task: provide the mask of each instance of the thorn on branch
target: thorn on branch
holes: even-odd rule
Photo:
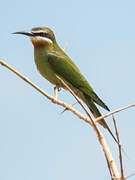
[[[65,108],[61,113],[62,114],[66,111],[70,109]],[[76,102],[70,105],[68,106],[72,107],[78,102]]]

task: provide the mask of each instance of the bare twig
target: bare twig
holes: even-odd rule
[[[56,76],[63,85],[74,97],[84,110],[89,117],[91,121],[92,120],[93,120],[90,114],[83,104],[82,103],[81,101],[71,89],[57,74]]]
[[[59,100],[58,100],[55,98],[49,95],[44,91],[38,87],[38,86],[31,82],[28,78],[24,77],[21,73],[18,72],[6,63],[5,62],[0,60],[0,64],[4,66],[14,73],[22,79],[29,84],[39,92],[54,103],[64,107],[65,108],[69,110],[82,119],[88,123],[91,124],[91,123],[90,119],[86,117],[82,114],[77,111],[77,110],[73,108],[69,105]]]
[[[129,174],[126,178],[125,176],[125,179],[131,178],[129,177],[135,176],[135,173],[134,173],[130,175]]]
[[[53,97],[49,95],[33,83],[28,79],[18,72],[11,67],[6,63],[5,62],[0,60],[0,64],[4,66],[10,70],[25,81],[33,87],[38,91],[49,99],[54,103],[60,105],[69,110],[79,117],[80,118],[84,120],[86,122],[93,125],[94,126],[96,126],[94,120],[93,122],[93,118],[91,122],[91,119],[86,117],[80,113],[75,109],[69,105],[61,101],[60,101]],[[108,162],[109,163],[114,176],[113,179],[120,179],[120,177],[116,167],[114,161],[110,152],[110,150],[109,150],[104,138],[103,139],[103,135],[100,133],[101,135],[99,140],[102,145],[106,158],[109,159]],[[135,106],[135,104],[131,104],[131,105],[123,107],[124,108],[120,108],[114,111],[104,115],[98,118],[97,117],[95,121],[98,121],[113,114],[121,111],[127,108],[129,108]],[[96,129],[98,130],[95,132],[100,131],[97,126]]]
[[[106,114],[99,117],[95,119],[96,122],[100,121],[102,119],[114,114],[124,110],[135,106],[135,104],[132,104],[125,106],[121,108],[115,110]]]
[[[60,80],[64,87],[66,87],[74,97],[84,110],[88,116],[89,118],[86,117],[73,108],[72,106],[65,103],[61,101],[57,100],[58,88],[56,85],[55,90],[55,97],[53,97],[49,95],[33,83],[28,79],[14,69],[3,61],[0,60],[0,64],[4,66],[10,70],[29,84],[46,97],[54,103],[62,106],[66,109],[64,110],[69,110],[82,119],[86,122],[92,125],[98,136],[99,141],[102,146],[107,162],[110,174],[112,179],[118,180],[119,179],[124,180],[124,176],[122,158],[121,147],[120,143],[119,136],[114,117],[113,118],[116,131],[117,138],[119,143],[119,149],[121,169],[121,179],[115,164],[115,163],[110,151],[102,134],[100,131],[100,129],[96,126],[96,122],[97,122],[104,118],[114,114],[115,113],[119,112],[127,108],[129,108],[135,106],[135,104],[131,104],[131,105],[120,108],[114,111],[99,117],[94,120],[92,118],[90,114],[82,103],[76,95],[62,79],[58,76],[56,77]],[[64,52],[68,44],[67,42],[63,48],[63,50]],[[130,177],[129,175],[127,178]]]
[[[78,98],[76,95],[66,83],[58,76],[57,77],[63,85],[75,98],[87,114],[89,117],[91,121],[91,123],[98,136],[99,141],[102,146],[106,159],[108,166],[111,177],[112,177],[112,171],[115,178],[116,179],[120,177],[116,167],[116,165],[113,158],[111,153],[106,143],[105,139],[102,134],[98,127],[96,126],[96,122],[94,121],[89,113],[82,103]]]
[[[67,47],[68,45],[68,42],[66,42],[63,48],[63,50],[64,52]]]
[[[114,115],[111,117],[113,117],[114,127],[115,127],[116,135],[118,141],[119,153],[120,162],[121,174],[121,179],[124,180],[125,180],[124,173],[123,165],[122,154],[122,148],[121,147],[119,134],[118,129],[116,123],[116,121]]]
[[[112,180],[113,180],[113,176],[111,168],[108,160],[107,159],[107,163],[110,175],[111,179]]]
[[[4,61],[0,60],[0,64],[7,68],[18,76],[22,79],[29,84],[39,92],[47,98],[51,100],[53,103],[63,106],[65,108],[66,108],[82,119],[86,122],[90,124],[91,124],[91,123],[90,119],[86,117],[82,114],[80,113],[69,105],[59,100],[57,100],[53,97],[49,95],[44,91],[33,83],[27,78],[22,75],[22,74],[18,72],[6,63]],[[96,122],[100,121],[102,119],[107,117],[111,115],[119,112],[125,109],[135,106],[135,104],[131,104],[131,105],[126,106],[118,109],[114,111],[101,116],[95,119]]]
[[[61,113],[62,114],[69,109],[65,108]],[[70,104],[71,107],[73,107],[77,102]]]

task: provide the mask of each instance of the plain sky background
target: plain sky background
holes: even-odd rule
[[[33,47],[28,38],[24,36],[11,34],[12,32],[26,30],[39,26],[46,26],[51,28],[55,33],[57,41],[62,48],[67,41],[69,43],[66,52],[77,65],[103,101],[113,110],[135,102],[135,0],[94,0],[85,0],[81,1],[75,0],[62,1],[52,0],[37,0],[39,1],[25,0],[21,1],[15,0],[6,0],[1,2],[0,9],[0,58],[6,62],[31,80],[48,93],[53,95],[53,86],[39,74],[34,63]],[[53,104],[26,83],[4,67],[0,66],[0,180],[75,180],[90,179],[97,180],[102,179],[106,180],[110,178],[103,152],[97,140],[96,134],[90,126],[76,117],[70,112],[66,112],[61,115],[63,108]],[[116,114],[122,144],[126,152],[124,155],[124,160],[125,176],[135,172],[135,107]],[[119,163],[117,146],[106,130],[101,127],[118,165]],[[69,103],[76,102],[68,92],[61,90],[59,94],[59,99]],[[107,117],[107,122],[113,131],[112,119]],[[75,108],[79,109],[79,105],[75,105]],[[102,114],[107,111],[101,110]],[[133,176],[131,180],[135,179]]]

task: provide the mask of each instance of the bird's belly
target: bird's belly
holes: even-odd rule
[[[52,69],[50,65],[46,59],[40,59],[42,60],[36,59],[36,58],[35,56],[35,61],[37,68],[41,75],[45,78],[50,82],[53,84],[58,85],[59,85],[59,80],[57,78],[55,73]]]

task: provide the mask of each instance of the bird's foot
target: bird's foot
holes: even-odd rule
[[[60,86],[56,85],[54,88],[54,98],[57,99],[58,97],[58,92],[62,91],[61,90]]]

